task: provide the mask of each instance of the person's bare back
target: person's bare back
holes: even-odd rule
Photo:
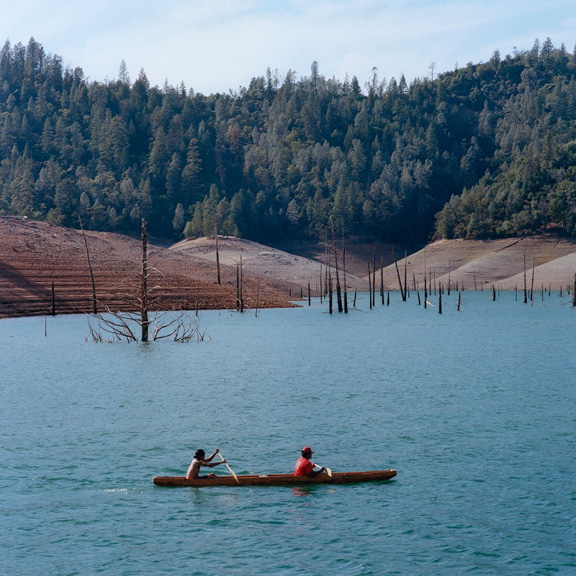
[[[186,477],[188,479],[194,479],[213,478],[217,476],[213,473],[202,476],[199,475],[201,467],[214,467],[218,465],[226,463],[226,460],[214,463],[212,461],[215,455],[219,453],[218,447],[209,458],[205,458],[205,454],[204,450],[197,450],[187,472]]]

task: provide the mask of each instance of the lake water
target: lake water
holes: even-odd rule
[[[575,575],[576,566],[576,310],[555,293],[525,306],[510,292],[492,302],[489,292],[465,292],[462,311],[456,311],[454,294],[444,302],[444,313],[418,306],[414,295],[405,304],[393,293],[391,305],[369,311],[366,294],[359,297],[358,309],[347,315],[327,315],[325,304],[290,310],[262,310],[257,318],[254,313],[204,312],[199,319],[212,340],[201,343],[101,344],[87,342],[87,316],[0,320],[0,568],[9,575],[167,574],[176,575],[462,575]],[[399,475],[391,482],[302,488],[268,487],[163,488],[152,485],[153,475],[183,475],[196,448],[219,448],[236,473],[267,473],[291,471],[303,445],[312,445],[316,461],[338,471],[396,468]]]

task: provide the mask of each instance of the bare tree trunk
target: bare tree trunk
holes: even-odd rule
[[[372,307],[375,307],[376,282],[376,245],[374,242],[373,249],[373,263],[372,267],[373,273],[372,294]]]
[[[240,256],[240,285],[239,289],[240,303],[240,312],[243,313],[244,311],[243,287],[243,263],[242,256]]]
[[[533,255],[532,272],[531,280],[530,299],[532,303],[534,299],[534,288],[535,268],[535,255]]]
[[[527,280],[526,261],[526,253],[524,249],[523,259],[524,277],[524,303],[526,304],[528,301]]]
[[[149,328],[150,324],[148,316],[148,253],[147,244],[146,221],[142,219],[141,231],[142,237],[142,259],[141,280],[140,299],[141,305],[140,309],[141,325],[141,342],[148,342],[149,338]]]
[[[79,215],[79,221],[82,234],[84,241],[87,258],[91,280],[92,285],[93,307],[93,313],[96,314],[98,313],[96,291],[95,280],[92,266],[91,262],[89,249],[82,221]]]
[[[220,269],[219,248],[218,235],[218,231],[216,228],[216,255],[217,275],[217,284],[221,286],[221,273]]]
[[[383,257],[381,257],[380,276],[380,290],[381,302],[384,307],[385,301],[384,292],[383,271]]]
[[[53,317],[54,316],[56,315],[56,307],[55,290],[55,286],[54,282],[52,282],[51,287],[52,311],[51,313]]]
[[[438,306],[439,310],[439,314],[442,314],[442,286],[443,285],[439,284],[439,304]]]
[[[372,289],[371,270],[371,266],[369,261],[368,263],[368,271],[369,291],[369,305],[370,311],[372,308]]]
[[[339,272],[338,263],[337,250],[336,246],[335,239],[334,225],[332,223],[332,240],[334,256],[335,263],[336,283],[337,299],[338,311],[339,313],[343,312],[343,306],[342,301],[341,288],[339,278]]]
[[[333,312],[333,292],[332,281],[331,272],[332,271],[328,270],[328,287],[329,307],[329,313],[332,314]]]
[[[407,301],[406,300],[405,292],[403,287],[401,278],[397,261],[394,249],[392,249],[393,257],[394,262],[397,274],[397,276],[401,293],[402,299],[403,301]]]
[[[344,238],[344,228],[342,228],[342,261],[343,259],[342,266],[343,270],[344,292],[344,313],[348,313],[348,300],[347,289],[346,266],[346,250]]]
[[[576,306],[576,274],[575,274],[573,287],[572,296],[572,307],[575,308]]]
[[[407,274],[407,252],[405,249],[404,266],[404,280],[405,300],[408,295],[408,291]]]

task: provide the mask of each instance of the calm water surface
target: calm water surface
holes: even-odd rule
[[[444,303],[444,313],[419,307],[414,297],[404,304],[393,294],[391,306],[369,311],[365,296],[351,314],[329,316],[318,302],[298,310],[266,310],[259,313],[202,312],[201,325],[212,338],[205,343],[97,344],[86,342],[89,327],[85,316],[0,320],[0,568],[9,575],[163,574],[384,575],[576,575],[576,312],[557,294],[526,306],[505,293],[494,303],[487,292],[467,293],[462,312],[456,312],[454,295]],[[153,486],[152,476],[184,474],[195,449],[219,447],[236,473],[290,472],[303,444],[312,444],[317,461],[337,471],[396,468],[399,474],[392,482],[341,486],[168,489]]]

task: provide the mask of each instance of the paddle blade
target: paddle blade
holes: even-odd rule
[[[333,477],[333,474],[331,469],[326,467],[325,469],[327,474],[329,477]]]

